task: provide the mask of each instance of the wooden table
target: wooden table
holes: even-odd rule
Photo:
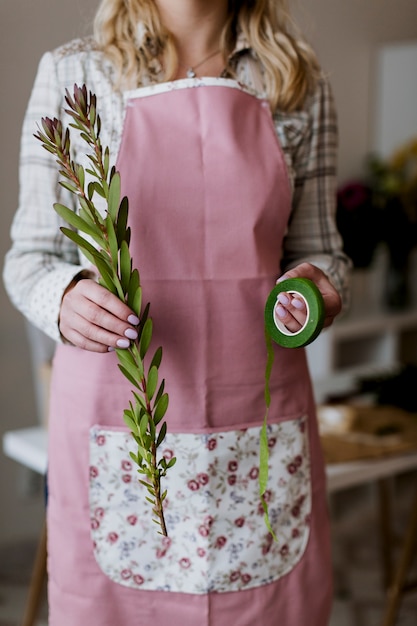
[[[415,497],[411,507],[407,525],[400,552],[398,563],[393,564],[393,545],[392,516],[389,479],[397,475],[410,471],[417,470],[417,450],[396,455],[369,460],[352,461],[344,463],[326,465],[328,494],[369,483],[376,483],[379,497],[379,519],[381,542],[381,562],[383,577],[383,583],[387,593],[387,597],[382,626],[395,626],[401,601],[404,594],[417,588],[417,581],[407,581],[408,573],[417,554],[417,482]]]

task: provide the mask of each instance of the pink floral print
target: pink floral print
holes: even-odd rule
[[[269,425],[270,485],[266,494],[271,522],[278,539],[276,544],[266,529],[258,493],[258,464],[260,428],[205,434],[167,434],[162,453],[167,459],[177,456],[177,462],[165,479],[164,486],[168,491],[165,512],[169,538],[160,536],[152,519],[151,507],[145,500],[144,487],[139,484],[137,471],[129,456],[135,445],[131,435],[124,430],[93,427],[90,434],[90,493],[91,533],[96,559],[104,573],[116,583],[133,588],[202,594],[209,592],[227,592],[259,586],[273,581],[290,572],[302,556],[308,540],[311,505],[310,466],[306,417]]]

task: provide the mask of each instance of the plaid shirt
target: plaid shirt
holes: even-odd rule
[[[42,117],[60,117],[66,125],[70,121],[63,112],[65,88],[72,90],[74,83],[85,84],[97,96],[102,124],[102,144],[109,146],[111,155],[117,155],[122,133],[126,94],[114,89],[114,75],[111,65],[95,47],[91,38],[74,41],[44,55],[40,63],[24,121],[21,144],[19,206],[11,228],[12,246],[6,257],[4,272],[5,286],[14,305],[36,326],[57,341],[62,341],[57,324],[63,294],[70,281],[89,264],[73,243],[60,232],[61,220],[52,208],[55,201],[75,208],[74,197],[58,184],[59,174],[54,157],[45,151],[33,136]],[[323,269],[344,299],[346,295],[346,279],[349,262],[342,250],[342,242],[335,225],[337,134],[336,116],[330,86],[323,76],[314,93],[307,100],[302,110],[292,113],[276,112],[273,117],[277,135],[285,156],[293,192],[292,212],[282,250],[282,267],[277,269],[277,275],[305,260]],[[236,78],[245,88],[259,96],[263,96],[262,74],[258,64],[244,42],[238,40],[235,52],[237,63]],[[86,157],[74,134],[72,138],[74,159],[86,165]]]

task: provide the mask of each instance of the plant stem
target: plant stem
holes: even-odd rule
[[[136,400],[135,407],[130,401],[130,409],[124,410],[124,418],[138,447],[137,454],[131,453],[132,458],[138,466],[138,472],[146,477],[146,481],[141,481],[152,498],[153,512],[164,536],[168,535],[164,517],[163,502],[167,492],[161,494],[161,477],[165,476],[168,467],[172,467],[176,459],[172,458],[167,465],[163,457],[157,462],[157,449],[164,439],[166,432],[166,423],[162,421],[168,406],[168,396],[164,391],[164,380],[157,391],[158,371],[162,356],[162,349],[158,347],[146,376],[143,361],[151,342],[152,334],[152,321],[148,316],[149,304],[141,311],[142,294],[138,271],[132,269],[132,261],[129,250],[130,230],[127,225],[128,203],[126,198],[120,199],[120,176],[113,166],[109,172],[109,156],[108,147],[104,151],[99,137],[101,124],[100,117],[96,113],[96,97],[84,87],[74,86],[74,99],[66,92],[67,112],[73,119],[71,126],[77,129],[93,153],[88,156],[94,169],[85,170],[96,180],[88,185],[88,195],[85,190],[85,173],[83,167],[70,159],[70,129],[64,129],[59,119],[42,118],[42,128],[35,137],[41,141],[44,148],[56,156],[61,168],[60,172],[69,182],[60,181],[62,185],[77,196],[81,207],[79,215],[61,204],[55,204],[54,208],[74,229],[62,228],[64,234],[77,244],[96,267],[100,276],[99,282],[132,308],[140,318],[139,337],[127,350],[116,350],[120,370],[141,394],[134,393]],[[94,205],[93,197],[96,192],[107,201],[107,216],[103,218]],[[98,244],[98,249],[78,233],[85,232]]]
[[[168,536],[167,528],[166,527],[163,509],[163,501],[161,497],[161,485],[159,472],[156,468],[156,470],[153,475],[153,486],[155,494],[155,506],[153,510],[155,514],[158,518],[161,528],[161,532],[163,536]],[[152,463],[152,467],[157,468],[157,452],[155,443],[151,444]]]

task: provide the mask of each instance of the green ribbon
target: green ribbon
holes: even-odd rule
[[[308,345],[317,337],[322,330],[325,316],[324,302],[321,293],[313,282],[304,278],[295,278],[282,281],[276,285],[269,295],[265,307],[265,338],[267,353],[267,360],[265,372],[265,388],[264,392],[266,408],[264,419],[260,434],[259,486],[259,492],[264,514],[264,521],[275,542],[279,541],[272,529],[269,515],[268,506],[265,495],[267,489],[269,469],[269,455],[267,425],[269,411],[271,402],[270,387],[270,381],[274,360],[273,341],[286,348],[296,348]],[[307,319],[303,327],[296,333],[289,332],[275,320],[275,308],[277,304],[277,297],[282,292],[291,292],[301,296],[305,299],[307,306]]]
[[[265,372],[265,387],[264,391],[266,410],[263,423],[260,434],[260,449],[259,472],[259,493],[261,502],[264,512],[264,521],[267,528],[273,537],[274,541],[278,542],[277,538],[273,530],[270,522],[268,506],[265,497],[268,482],[269,466],[269,453],[267,427],[268,414],[271,402],[270,389],[270,380],[274,359],[274,352],[270,334],[265,325],[265,339],[267,351],[267,360]]]

